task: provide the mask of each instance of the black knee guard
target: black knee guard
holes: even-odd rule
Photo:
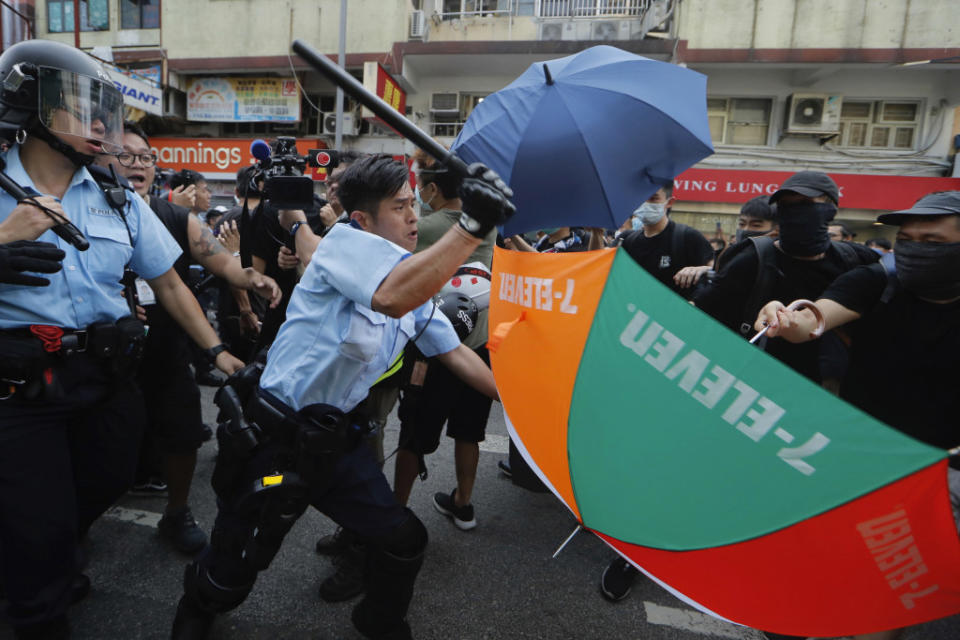
[[[240,586],[231,586],[219,584],[212,579],[207,568],[195,561],[186,567],[184,578],[184,595],[194,606],[210,613],[223,613],[234,609],[243,602],[252,589],[254,581]]]
[[[397,527],[381,546],[384,551],[391,555],[403,558],[413,558],[422,555],[428,543],[428,535],[426,527],[412,511],[406,509],[408,517],[401,525]]]

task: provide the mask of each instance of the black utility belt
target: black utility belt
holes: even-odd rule
[[[128,316],[113,322],[101,322],[93,324],[84,329],[65,329],[48,325],[32,325],[20,329],[0,331],[0,354],[6,355],[4,347],[8,345],[36,345],[43,354],[66,356],[84,353],[94,357],[109,358],[126,354],[132,346],[141,344],[145,337],[145,325],[138,319],[132,316]],[[28,351],[37,351],[26,346]]]
[[[0,381],[10,384],[1,385],[9,398],[17,388],[30,387],[31,395],[35,395],[32,382],[45,382],[45,386],[51,386],[53,371],[68,358],[82,356],[91,357],[108,364],[119,375],[129,375],[135,368],[142,354],[145,335],[144,324],[130,315],[115,322],[96,323],[82,330],[65,329],[48,325],[37,325],[11,330],[0,330]]]
[[[311,454],[341,453],[351,450],[364,437],[368,421],[360,420],[352,413],[348,415],[333,407],[314,405],[297,412],[259,388],[251,398],[246,411],[248,421],[256,423],[264,434],[273,439],[292,444]]]

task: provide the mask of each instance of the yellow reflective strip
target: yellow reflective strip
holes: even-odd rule
[[[403,353],[401,352],[397,358],[387,371],[383,374],[373,383],[374,385],[398,372],[401,368],[403,364]]]
[[[278,475],[267,476],[262,478],[262,485],[265,487],[278,485],[282,483],[283,479],[283,474],[276,474]]]

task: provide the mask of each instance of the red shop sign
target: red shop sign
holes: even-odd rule
[[[923,196],[934,191],[960,190],[960,178],[917,177],[911,176],[829,173],[838,185],[840,192],[840,206],[844,208],[891,210],[907,208]],[[795,172],[705,169],[689,169],[676,177],[674,194],[678,201],[741,203],[759,195],[769,195],[775,192],[781,183]]]

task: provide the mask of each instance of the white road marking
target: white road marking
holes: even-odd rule
[[[484,441],[479,443],[479,447],[480,451],[502,454],[508,453],[509,449],[509,437],[502,435],[486,434]]]
[[[708,635],[737,640],[767,640],[761,632],[745,627],[737,626],[714,618],[706,614],[688,609],[681,609],[663,606],[649,602],[644,602],[646,617],[648,623],[676,628],[704,635]]]
[[[125,507],[114,506],[104,514],[105,517],[125,522],[131,522],[138,525],[156,528],[157,524],[163,515],[155,512],[123,508]]]

